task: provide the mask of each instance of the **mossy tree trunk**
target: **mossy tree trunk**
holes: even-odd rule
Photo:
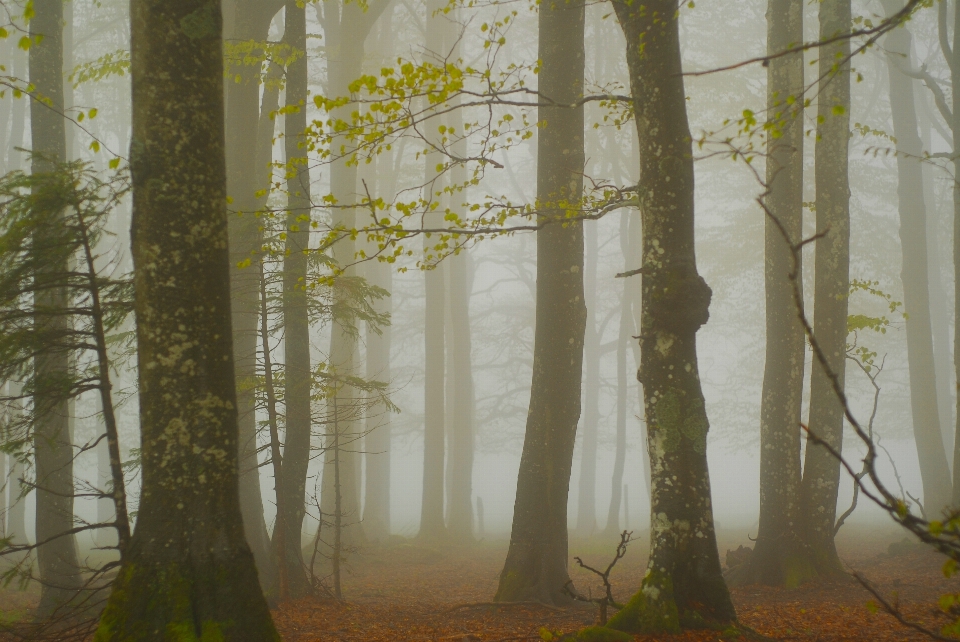
[[[259,67],[238,62],[228,70],[231,81],[225,85],[225,105],[228,194],[232,200],[229,217],[232,323],[240,437],[240,497],[247,540],[256,559],[260,579],[265,591],[272,595],[275,591],[276,567],[264,518],[257,453],[255,401],[259,307],[259,282],[254,253],[260,250],[262,242],[258,219],[254,213],[258,207],[256,192],[267,169],[259,162],[257,134],[261,120],[259,88]],[[227,0],[223,3],[225,24],[224,37],[233,42],[266,40],[271,20],[283,6],[283,0]],[[240,267],[248,258],[253,262],[250,267]]]
[[[814,334],[826,357],[828,368],[843,381],[845,372],[849,283],[849,245],[850,237],[848,157],[850,98],[850,66],[845,61],[850,51],[850,40],[843,39],[819,49],[818,123],[815,154],[817,232],[825,235],[816,242],[814,312]],[[834,531],[841,464],[827,449],[807,441],[801,492],[801,515],[804,545],[815,568],[820,575],[838,575],[844,572],[834,543]],[[842,406],[833,388],[833,383],[820,363],[812,364],[809,429],[839,452],[842,445],[844,415]],[[851,0],[823,0],[819,6],[820,38],[824,40],[851,30]]]
[[[732,582],[795,586],[814,574],[799,533],[801,473],[801,415],[804,362],[804,332],[794,296],[794,283],[790,277],[795,268],[790,245],[800,242],[802,234],[804,61],[801,52],[771,58],[767,68],[767,121],[768,125],[765,208],[765,258],[766,352],[761,404],[760,431],[761,446],[759,527],[755,552],[748,567]],[[769,0],[767,12],[767,53],[775,56],[803,40],[803,0]],[[802,273],[797,265],[795,277],[799,286]]]
[[[495,598],[499,601],[537,600],[549,603],[565,602],[564,586],[568,583],[567,503],[575,437],[580,414],[583,345],[586,322],[583,282],[584,249],[582,220],[564,220],[579,213],[584,161],[583,108],[563,106],[575,103],[582,95],[584,68],[584,0],[551,0],[540,5],[539,22],[539,94],[561,106],[540,106],[538,116],[537,204],[541,222],[549,222],[537,232],[537,278],[535,339],[531,395],[518,479],[510,545]]]
[[[639,195],[642,224],[642,305],[640,335],[641,361],[638,377],[643,389],[651,469],[651,550],[648,568],[638,593],[610,621],[608,627],[630,632],[678,632],[682,626],[702,626],[704,622],[729,623],[736,617],[722,574],[714,529],[706,448],[709,427],[699,376],[696,349],[696,331],[707,321],[711,290],[697,272],[694,237],[694,171],[680,56],[677,0],[660,0],[637,3],[615,0],[613,4],[626,39],[627,57],[640,152]]]
[[[311,447],[311,377],[307,267],[311,210],[310,175],[303,135],[307,125],[308,71],[306,51],[306,24],[305,7],[292,1],[285,4],[285,40],[293,50],[302,54],[288,66],[286,78],[286,99],[287,111],[284,117],[288,207],[283,279],[283,300],[286,416],[283,464],[283,480],[280,492],[284,493],[283,514],[277,517],[284,521],[285,559],[278,562],[285,565],[291,598],[304,596],[309,589],[302,556],[302,526],[305,514],[305,487]]]
[[[218,639],[226,642],[278,640],[244,533],[239,499],[237,406],[231,330],[224,129],[222,27],[220,3],[213,0],[132,0],[131,9],[132,130],[131,165],[133,192],[132,240],[138,349],[143,483],[137,527],[95,636],[98,642],[122,640]]]
[[[940,19],[943,24],[942,30],[944,34],[941,45],[945,57],[952,62],[950,66],[952,98],[952,105],[960,105],[960,44],[960,11],[955,0],[954,7],[953,41],[951,46],[946,35],[946,3],[942,4]],[[954,180],[953,185],[954,234],[953,243],[953,252],[955,281],[954,320],[960,319],[960,180]],[[954,437],[953,466],[953,488],[952,503],[954,507],[960,506],[960,393],[956,398],[957,408],[955,413],[956,429]],[[952,112],[951,132],[953,137],[952,143],[954,155],[953,164],[955,177],[960,176],[960,156],[956,155],[960,147],[960,109],[954,108]],[[960,323],[954,322],[954,360],[955,374],[960,378]]]
[[[51,616],[74,596],[82,583],[75,537],[67,534],[74,526],[74,503],[73,454],[69,397],[71,355],[66,348],[53,346],[40,353],[35,359],[34,422],[34,456],[36,480],[36,541],[40,545],[37,552],[41,589],[39,612],[42,617]],[[32,147],[37,156],[33,158],[32,170],[35,174],[53,171],[54,164],[66,161],[66,134],[64,117],[63,46],[63,2],[59,0],[37,0],[34,4],[35,14],[29,25],[31,36],[35,38],[29,50],[29,76],[37,97],[30,102]],[[69,267],[63,263],[37,273],[38,293],[35,299],[35,323],[55,335],[68,332],[71,321],[65,309],[70,305],[65,287],[39,287],[43,282],[60,281]],[[45,241],[39,236],[33,242],[41,252]]]

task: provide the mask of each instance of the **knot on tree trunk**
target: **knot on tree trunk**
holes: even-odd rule
[[[656,330],[663,329],[679,335],[696,331],[709,320],[709,306],[712,296],[712,290],[698,273],[694,264],[690,263],[672,265],[659,271],[649,279],[649,286],[645,289],[644,296],[648,302],[647,307],[647,317],[658,321]]]

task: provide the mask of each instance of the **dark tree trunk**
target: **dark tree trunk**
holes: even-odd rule
[[[850,98],[850,65],[845,62],[850,52],[850,39],[843,39],[819,49],[818,121],[815,154],[817,232],[825,235],[816,242],[814,310],[814,334],[826,357],[828,369],[843,382],[845,371],[849,286],[850,235],[848,157]],[[804,547],[816,570],[822,575],[838,575],[844,572],[833,541],[840,473],[840,463],[827,449],[807,441],[801,492],[801,514]],[[821,364],[816,361],[812,364],[809,430],[839,452],[842,446],[844,413],[830,378]],[[825,40],[851,30],[851,0],[825,0],[819,4],[820,39]]]
[[[952,128],[954,157],[953,164],[955,177],[960,176],[960,156],[955,155],[960,148],[960,110],[955,107],[960,104],[960,54],[956,53],[960,50],[960,7],[954,2],[954,18],[952,47],[943,53],[950,63],[952,92],[953,116]],[[954,228],[953,244],[955,281],[954,336],[954,363],[956,376],[960,377],[960,324],[955,321],[960,318],[960,180],[955,180],[953,184]],[[953,486],[952,503],[954,507],[960,506],[960,388],[956,399],[957,407],[955,414],[956,430],[954,437],[953,468]],[[946,17],[941,14],[944,25],[946,31]],[[942,42],[944,48],[950,47],[947,42]]]
[[[42,617],[50,616],[75,595],[81,581],[75,536],[64,534],[74,527],[74,494],[72,432],[67,392],[71,354],[62,348],[46,350],[35,358],[34,423],[34,456],[36,480],[36,539],[41,545],[37,552],[41,586],[39,612]],[[30,82],[47,103],[35,99],[31,101],[31,130],[33,151],[41,156],[34,157],[32,172],[36,174],[53,171],[54,164],[66,161],[63,79],[63,4],[61,0],[38,0],[34,5],[35,14],[29,25],[31,36],[36,38],[29,51]],[[35,298],[36,324],[48,327],[51,332],[67,332],[71,322],[65,311],[69,304],[67,291],[62,288],[46,288],[39,291]],[[38,285],[49,279],[60,280],[68,265],[53,265],[35,275]],[[36,244],[42,245],[45,239],[37,237]]]
[[[279,639],[258,582],[253,556],[245,539],[239,499],[236,385],[231,342],[230,287],[226,202],[221,5],[211,0],[135,0],[131,3],[132,141],[131,168],[133,192],[132,240],[137,328],[143,481],[137,527],[95,636],[98,641],[126,640],[159,641],[177,637],[259,642]]]
[[[270,596],[275,591],[276,567],[264,518],[257,453],[255,402],[256,363],[259,309],[259,287],[258,270],[254,267],[240,267],[249,259],[256,264],[254,253],[259,252],[262,244],[259,219],[253,214],[258,207],[256,193],[264,168],[258,164],[258,131],[261,119],[258,74],[258,66],[238,64],[229,70],[230,78],[239,80],[225,83],[226,151],[227,191],[232,200],[229,213],[231,298],[234,356],[237,381],[237,393],[240,439],[240,499],[247,540],[255,557],[262,586]],[[283,0],[226,0],[224,4],[225,38],[236,41],[266,41],[271,19],[283,6]]]
[[[285,249],[283,280],[283,317],[284,321],[285,389],[284,398],[286,413],[282,487],[284,514],[277,517],[284,521],[286,569],[291,597],[295,599],[306,594],[309,588],[301,551],[302,525],[305,513],[305,487],[311,447],[311,384],[310,343],[307,298],[307,254],[309,242],[311,195],[310,190],[310,175],[303,135],[307,125],[308,74],[306,51],[306,24],[305,7],[292,1],[285,5],[285,41],[296,51],[303,54],[288,66],[286,77],[285,145],[287,169],[287,235]]]
[[[697,271],[694,236],[694,171],[682,71],[679,36],[679,8],[676,0],[649,0],[643,4],[614,0],[614,8],[626,39],[626,53],[640,150],[639,195],[643,237],[642,311],[640,332],[641,364],[637,377],[642,382],[652,476],[650,560],[638,594],[609,621],[610,628],[647,633],[679,630],[681,626],[702,627],[705,619],[725,625],[736,617],[722,574],[714,529],[706,448],[709,426],[699,377],[696,349],[696,331],[707,321],[711,291]]]
[[[902,269],[901,276],[904,294],[904,310],[908,315],[906,326],[913,428],[919,460],[923,490],[923,502],[928,516],[934,520],[952,500],[952,484],[941,433],[936,393],[927,269],[926,214],[919,158],[923,151],[918,131],[913,80],[900,71],[901,67],[912,68],[911,34],[902,26],[888,33],[884,41],[888,59],[890,97],[894,134],[896,138]],[[888,17],[900,10],[904,4],[899,0],[881,0]]]
[[[804,332],[794,296],[794,282],[789,278],[795,268],[790,246],[799,242],[802,235],[803,151],[803,115],[804,65],[802,52],[770,59],[767,72],[767,99],[769,132],[767,142],[765,241],[766,352],[761,404],[760,516],[756,547],[746,576],[735,578],[734,583],[749,582],[795,587],[815,573],[802,547],[799,531],[801,472],[801,413],[804,361]],[[803,0],[768,0],[768,55],[777,54],[803,40]],[[802,273],[797,265],[795,277],[799,286]],[[780,225],[789,238],[785,240]]]
[[[510,545],[495,598],[499,601],[537,600],[553,604],[565,601],[564,587],[568,582],[567,504],[575,436],[580,413],[583,348],[586,319],[583,283],[584,250],[582,221],[562,223],[569,208],[575,211],[582,195],[582,173],[584,164],[583,107],[539,107],[538,121],[543,123],[538,132],[537,198],[540,222],[550,222],[537,232],[537,277],[535,341],[531,395],[519,472]],[[582,94],[584,70],[584,0],[541,3],[539,17],[539,92],[561,105],[574,103]]]
[[[583,390],[584,406],[583,410],[581,460],[578,484],[578,495],[576,533],[577,537],[590,537],[597,529],[596,508],[596,489],[599,410],[600,368],[600,338],[597,326],[597,277],[598,231],[596,222],[585,222],[584,227],[584,290],[587,315],[584,341]]]

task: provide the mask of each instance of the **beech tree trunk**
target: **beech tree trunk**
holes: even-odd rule
[[[955,180],[953,184],[954,230],[953,242],[955,283],[954,332],[954,364],[956,376],[960,378],[960,323],[955,322],[960,318],[960,180]],[[952,61],[951,70],[952,105],[960,105],[960,57],[958,53],[960,45],[960,8],[955,0],[953,4],[954,12],[953,39],[952,48],[944,53]],[[954,507],[960,506],[960,384],[958,383],[957,406],[955,414],[956,430],[954,437],[953,466],[953,486],[952,503]],[[955,156],[960,147],[960,110],[955,107],[952,112],[953,120],[951,124],[953,139],[952,144],[955,157],[953,163],[955,177],[960,176],[960,156]],[[944,41],[943,46],[950,46]],[[944,31],[946,28],[944,15]]]
[[[913,69],[910,32],[903,25],[891,31],[883,40],[887,55],[891,108],[897,154],[900,236],[902,251],[902,279],[904,295],[904,310],[908,315],[906,327],[913,429],[919,459],[925,510],[930,519],[936,519],[952,500],[951,478],[940,428],[939,411],[937,404],[928,284],[925,204],[923,195],[922,172],[918,159],[923,151],[918,131],[913,80],[899,70],[902,65]],[[903,7],[901,0],[881,0],[888,17]]]
[[[643,633],[678,632],[682,626],[702,627],[705,620],[724,626],[735,619],[734,609],[722,576],[713,520],[707,456],[708,421],[698,370],[696,347],[696,331],[708,320],[711,291],[696,269],[694,229],[694,173],[679,42],[679,7],[676,0],[649,0],[641,4],[619,0],[612,2],[626,40],[626,52],[640,151],[639,196],[642,221],[642,309],[640,333],[641,365],[637,376],[643,387],[651,470],[651,550],[647,570],[638,593],[609,621],[609,628]]]
[[[259,162],[257,150],[260,121],[259,68],[253,65],[237,64],[229,70],[230,78],[239,80],[225,83],[226,155],[227,189],[232,201],[228,218],[230,261],[232,321],[240,438],[239,449],[240,498],[247,540],[256,559],[261,585],[271,597],[276,589],[276,566],[264,518],[257,450],[255,404],[256,361],[259,311],[259,281],[255,253],[260,251],[262,243],[259,220],[254,213],[258,208],[256,192],[265,170]],[[226,0],[224,4],[225,38],[235,41],[265,41],[274,15],[283,7],[283,0]],[[252,261],[250,267],[241,267],[248,258]]]
[[[804,551],[799,533],[801,478],[801,415],[805,338],[790,276],[795,268],[791,249],[802,237],[803,154],[804,136],[803,108],[804,72],[803,53],[798,52],[771,59],[767,67],[768,153],[766,171],[767,193],[764,199],[765,249],[766,353],[761,403],[760,434],[761,442],[759,527],[755,549],[746,577],[737,577],[733,583],[755,583],[794,587],[813,575],[814,571]],[[768,54],[775,55],[803,40],[803,0],[768,0]],[[798,287],[802,282],[802,270],[797,265],[795,277]],[[788,233],[786,240],[777,222]]]
[[[576,215],[582,192],[584,158],[583,107],[541,106],[538,111],[537,204],[540,222],[548,223],[537,232],[537,274],[535,338],[531,395],[519,472],[510,544],[495,599],[499,601],[536,600],[554,604],[568,600],[563,590],[568,581],[567,503],[575,437],[580,414],[583,349],[586,318],[583,278],[584,253],[582,220],[564,221],[568,213]],[[539,5],[539,94],[563,106],[574,102],[582,96],[584,71],[584,0],[556,1]]]
[[[576,531],[577,537],[590,537],[596,530],[596,489],[599,411],[600,366],[600,351],[596,309],[598,236],[597,222],[585,222],[584,227],[584,295],[587,313],[584,347],[583,397],[584,401],[582,432],[581,460],[578,484],[578,497]]]
[[[815,154],[817,232],[825,235],[816,242],[814,310],[814,334],[826,358],[828,368],[844,382],[849,291],[850,233],[848,158],[850,107],[850,66],[845,61],[850,52],[850,39],[843,39],[819,48],[818,121]],[[834,540],[838,489],[841,475],[840,462],[825,448],[807,441],[801,491],[801,517],[803,525],[803,543],[814,567],[822,575],[839,575],[844,573]],[[812,365],[809,430],[839,452],[842,448],[844,411],[830,380],[821,364],[815,360]],[[819,4],[820,39],[824,40],[851,31],[851,0],[825,0]]]
[[[131,1],[132,146],[133,223],[132,230],[142,446],[142,488],[137,526],[94,638],[98,642],[126,640],[217,639],[227,642],[279,640],[258,582],[255,561],[245,538],[239,498],[237,405],[231,329],[225,162],[222,27],[220,4],[211,0],[135,0]]]
[[[34,457],[36,481],[36,539],[40,545],[37,552],[41,589],[38,611],[41,617],[49,617],[73,598],[82,581],[75,537],[68,533],[74,526],[74,494],[72,432],[69,403],[66,398],[71,356],[68,349],[49,347],[35,358],[34,423]],[[38,100],[31,100],[31,130],[34,158],[31,171],[36,174],[53,171],[55,164],[66,161],[63,79],[63,4],[61,0],[37,0],[34,4],[35,16],[30,20],[29,29],[34,41],[29,50],[30,83],[36,88],[36,94],[51,102],[49,106]],[[35,324],[47,326],[51,332],[66,332],[72,323],[65,310],[70,304],[66,290],[62,288],[40,289],[35,299]],[[37,282],[61,278],[68,265],[53,265],[35,275]],[[45,240],[41,237],[34,241],[41,246]]]

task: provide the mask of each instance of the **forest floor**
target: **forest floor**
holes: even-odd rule
[[[496,608],[480,605],[492,599],[506,550],[506,541],[482,542],[474,547],[427,547],[412,540],[389,546],[369,549],[351,559],[343,581],[344,603],[310,598],[277,608],[273,616],[285,642],[357,642],[364,641],[481,642],[539,640],[541,627],[551,631],[571,632],[595,623],[598,612],[593,605],[579,604],[564,611],[535,606]],[[819,642],[854,640],[928,640],[873,605],[876,600],[853,579],[800,587],[792,590],[751,587],[733,589],[733,599],[741,622],[771,639]],[[903,541],[902,530],[851,527],[838,538],[840,554],[848,570],[861,573],[911,620],[937,631],[950,620],[937,606],[940,595],[960,592],[960,580],[944,578],[942,569],[945,558],[921,545]],[[615,598],[624,602],[637,588],[646,564],[645,542],[636,541],[610,575]],[[591,566],[605,568],[613,555],[617,539],[593,538],[589,540],[571,540],[569,551]],[[571,575],[579,591],[599,595],[603,588],[597,577],[577,567],[571,558]],[[705,642],[720,639],[718,632],[702,631],[676,636],[638,636],[639,641]],[[751,544],[745,537],[720,534],[720,552]]]
[[[554,632],[572,632],[595,623],[598,610],[592,605],[579,603],[562,610],[533,605],[492,608],[487,604],[495,592],[507,545],[506,540],[484,541],[472,546],[430,546],[396,537],[386,546],[371,546],[348,559],[343,579],[343,602],[309,597],[274,609],[274,618],[284,642],[514,642],[539,640],[542,627]],[[752,587],[733,589],[732,596],[741,622],[770,639],[817,642],[856,640],[889,641],[930,639],[898,623],[893,617],[872,605],[876,600],[853,579],[822,584],[809,584],[793,590]],[[937,631],[950,620],[937,606],[940,595],[960,592],[960,578],[946,579],[941,571],[945,558],[923,546],[903,540],[903,532],[890,528],[847,527],[838,539],[840,555],[849,570],[861,573],[892,603],[896,603],[905,617]],[[646,543],[644,538],[633,543],[610,577],[615,598],[624,602],[637,588],[646,564]],[[570,552],[592,566],[605,568],[612,557],[617,540],[598,537],[587,540],[571,539]],[[36,590],[21,592],[0,588],[0,625],[25,619],[36,602]],[[596,577],[577,567],[571,557],[571,575],[579,592],[599,595],[603,587]],[[700,631],[677,636],[638,636],[642,641],[703,642],[720,640],[718,632]],[[720,533],[721,558],[727,550],[750,544],[744,533]]]

